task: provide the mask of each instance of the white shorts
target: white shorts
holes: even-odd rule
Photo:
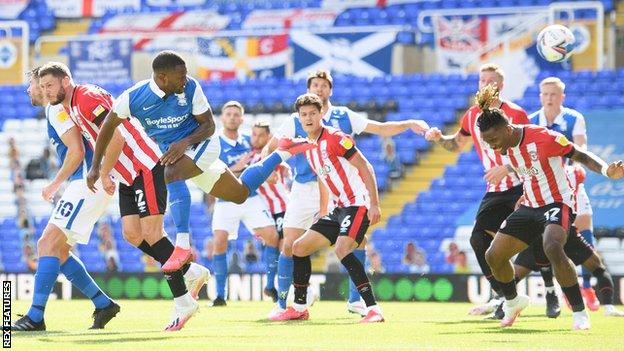
[[[275,222],[271,214],[266,205],[259,196],[251,196],[242,204],[236,204],[231,202],[219,201],[215,202],[212,223],[212,230],[222,230],[228,232],[228,239],[233,240],[237,239],[240,222],[242,221],[246,228],[251,232],[255,229],[271,226],[275,226]]]
[[[593,215],[593,211],[587,194],[583,183],[578,185],[577,192],[576,200],[577,208],[577,215]]]
[[[98,190],[95,194],[87,188],[86,183],[83,179],[78,179],[70,182],[58,202],[51,215],[48,223],[53,224],[61,229],[67,237],[67,243],[72,246],[76,244],[88,244],[94,225],[105,212],[112,197],[104,191],[100,180],[95,184]]]
[[[197,184],[204,192],[209,193],[214,185],[226,170],[227,166],[219,158],[220,152],[221,150],[219,138],[215,136],[188,149],[185,154],[192,159],[197,166],[204,172],[204,176],[191,178],[190,180]]]
[[[320,195],[318,186],[318,182],[314,181],[305,183],[301,183],[294,181],[291,188],[290,197],[284,218],[283,227],[286,228],[296,228],[306,230],[313,224],[314,218],[320,211]]]

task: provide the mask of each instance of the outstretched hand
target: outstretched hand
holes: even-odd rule
[[[607,170],[607,175],[610,179],[614,179],[615,180],[620,179],[624,177],[624,164],[622,160],[618,160],[620,161],[613,162],[610,164]]]
[[[435,142],[441,139],[443,134],[442,133],[440,129],[436,127],[432,127],[434,128],[430,128],[425,134],[425,138],[427,141],[431,141]]]

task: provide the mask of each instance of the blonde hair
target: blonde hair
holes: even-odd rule
[[[222,106],[222,111],[229,107],[237,107],[240,111],[242,116],[243,114],[244,116],[244,108],[241,103],[237,101],[232,100],[227,102]]]
[[[547,77],[541,81],[539,85],[541,89],[544,85],[551,84],[552,84],[556,86],[560,89],[562,93],[565,92],[565,88],[566,86],[565,84],[560,78],[556,77]]]
[[[501,80],[504,80],[504,72],[500,67],[500,66],[494,63],[487,63],[480,66],[479,71],[480,72],[493,72],[497,74]]]
[[[489,107],[499,98],[499,92],[498,88],[494,85],[487,85],[476,93],[474,98],[475,102],[474,104],[479,107],[480,110],[485,111],[494,110]]]
[[[333,79],[330,72],[328,70],[324,69],[318,69],[318,70],[311,72],[308,74],[307,83],[307,88],[309,89],[311,85],[313,79],[316,78],[324,79],[329,82],[330,88],[333,88]]]

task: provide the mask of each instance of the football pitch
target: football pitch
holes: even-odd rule
[[[502,330],[497,321],[489,321],[477,316],[468,316],[469,303],[383,302],[381,306],[387,319],[385,323],[365,325],[358,324],[359,317],[346,313],[346,303],[322,301],[316,303],[310,310],[310,320],[295,322],[268,322],[265,317],[273,305],[267,302],[231,302],[225,308],[211,308],[208,301],[202,299],[200,312],[190,320],[182,331],[167,333],[161,331],[168,321],[172,301],[122,300],[118,301],[122,307],[121,313],[109,323],[105,331],[86,331],[91,324],[92,304],[86,300],[60,301],[49,301],[46,310],[47,331],[32,333],[12,333],[12,348],[19,350],[71,351],[76,350],[195,350],[437,350],[585,350],[624,350],[624,318],[604,317],[601,311],[591,313],[592,330],[583,332],[571,332],[571,313],[567,308],[557,320],[545,318],[543,306],[532,306],[519,318],[513,328]],[[28,301],[14,301],[12,308],[14,321],[17,313],[27,312]]]

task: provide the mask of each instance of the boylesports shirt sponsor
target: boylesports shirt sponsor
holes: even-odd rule
[[[139,120],[148,135],[160,145],[164,152],[170,144],[180,140],[191,134],[199,125],[193,115],[199,115],[207,111],[210,107],[199,83],[193,77],[187,77],[187,82],[183,93],[166,95],[156,84],[153,78],[141,81],[122,93],[113,105],[113,111],[120,117],[125,118],[134,117]]]
[[[368,119],[346,107],[340,106],[331,106],[321,120],[323,125],[332,127],[350,135],[362,133],[368,124]],[[310,165],[303,154],[293,155],[294,181],[301,183],[316,181],[316,177],[315,173],[310,167]],[[294,138],[295,137],[302,137],[307,138],[307,134],[303,129],[298,117],[298,113],[293,113],[288,121],[284,123],[276,134],[277,136]]]

